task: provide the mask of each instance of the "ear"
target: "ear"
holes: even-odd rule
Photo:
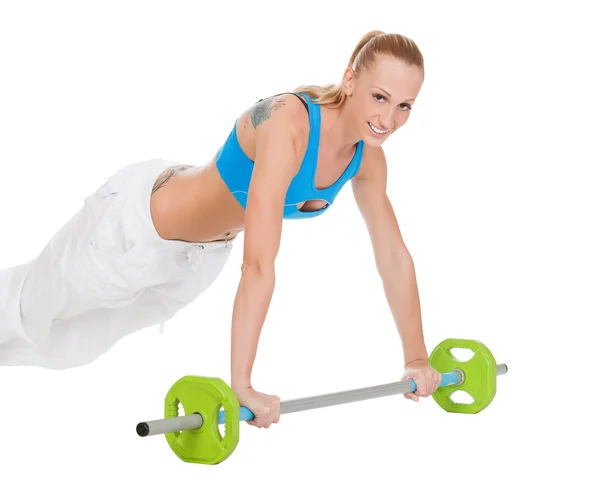
[[[355,73],[351,67],[347,67],[344,72],[342,82],[342,86],[344,91],[347,96],[351,96],[355,87]]]

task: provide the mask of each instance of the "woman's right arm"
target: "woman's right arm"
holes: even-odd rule
[[[272,297],[275,285],[275,260],[279,250],[282,228],[284,203],[289,184],[300,168],[303,154],[299,152],[299,147],[298,110],[297,102],[281,105],[256,127],[256,157],[249,189],[245,217],[243,259],[240,284],[234,302],[231,339],[231,383],[233,389],[242,391],[251,387],[251,374],[257,350],[259,338]]]

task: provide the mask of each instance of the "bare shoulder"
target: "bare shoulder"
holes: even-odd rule
[[[286,93],[266,98],[254,104],[250,108],[246,109],[240,118],[240,127],[243,131],[250,130],[262,131],[265,126],[269,128],[276,125],[280,128],[290,130],[296,134],[301,135],[308,132],[310,128],[308,114],[301,100],[295,95]]]
[[[276,140],[291,140],[300,155],[307,149],[310,130],[310,124],[307,111],[302,102],[296,95],[286,93],[265,98],[249,107],[239,116],[236,126],[236,134],[240,145],[243,151],[251,160],[256,161],[257,153],[260,144],[268,140],[272,143]]]
[[[360,167],[354,178],[358,181],[364,181],[368,180],[385,182],[387,175],[387,162],[384,150],[381,146],[377,147],[368,146],[369,145],[364,144],[362,158]]]

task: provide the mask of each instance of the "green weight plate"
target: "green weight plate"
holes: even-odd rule
[[[229,386],[222,379],[194,376],[185,376],[177,381],[170,389],[165,399],[165,419],[178,416],[178,405],[182,404],[185,415],[196,413],[202,414],[203,423],[202,428],[175,432],[165,434],[170,447],[178,457],[187,462],[206,464],[217,464],[229,457],[235,449],[239,440],[240,407],[237,398]],[[221,436],[218,426],[219,412],[222,405],[226,414],[225,426],[225,436]]]
[[[430,355],[430,366],[440,373],[450,372],[458,369],[462,371],[465,377],[464,382],[459,385],[452,385],[438,388],[432,395],[435,401],[444,409],[449,412],[474,414],[479,412],[487,407],[495,397],[496,392],[497,366],[496,361],[490,350],[483,343],[474,340],[458,339],[447,339],[440,343]],[[466,348],[472,350],[474,354],[472,358],[464,362],[456,359],[450,351],[454,348]],[[474,401],[470,404],[458,403],[451,400],[452,393],[461,390],[471,395]]]

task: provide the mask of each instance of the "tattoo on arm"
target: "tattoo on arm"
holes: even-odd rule
[[[265,121],[270,118],[271,112],[285,105],[285,100],[282,98],[268,98],[260,101],[254,105],[246,119],[244,129],[251,120],[254,128],[256,128]]]
[[[169,168],[161,173],[161,174],[156,180],[152,190],[152,195],[158,190],[166,185],[171,178],[177,176],[177,174],[189,169],[195,168],[194,166],[188,165],[181,165],[171,168]]]

